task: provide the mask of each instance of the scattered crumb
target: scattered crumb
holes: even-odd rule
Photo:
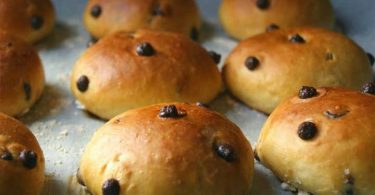
[[[70,74],[68,73],[63,73],[58,75],[58,79],[59,83],[69,84],[70,80]]]
[[[297,188],[296,188],[293,186],[287,183],[283,182],[282,184],[281,182],[281,186],[282,190],[287,191],[293,192],[297,192]]]
[[[77,109],[84,110],[85,110],[85,107],[80,101],[76,100],[75,99],[74,103]]]
[[[68,136],[68,131],[67,130],[63,130],[61,131],[60,131],[59,135],[66,136]]]
[[[78,126],[77,125],[76,130],[77,132],[82,133],[84,130],[84,126],[82,125]]]

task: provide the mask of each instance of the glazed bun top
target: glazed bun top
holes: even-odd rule
[[[265,126],[260,139],[267,137],[272,134],[272,137],[280,138],[281,134],[286,138],[290,135],[288,143],[296,143],[287,145],[295,146],[298,143],[302,144],[307,143],[300,139],[294,139],[299,137],[293,130],[298,129],[298,126],[305,121],[315,122],[316,127],[321,127],[325,129],[332,130],[332,132],[317,132],[315,137],[310,138],[310,140],[325,143],[324,139],[331,139],[335,137],[351,137],[352,129],[360,128],[364,131],[372,131],[375,126],[375,121],[369,119],[375,116],[375,88],[374,83],[369,83],[370,87],[365,87],[362,92],[339,88],[314,88],[305,86],[301,88],[297,96],[295,96],[281,103],[270,116]],[[294,126],[297,128],[290,128],[290,134],[285,130],[279,132],[277,129],[271,127],[278,127],[282,128],[288,126]],[[362,139],[366,139],[364,133]],[[279,133],[280,136],[274,135]]]
[[[242,195],[249,194],[253,171],[253,156],[250,144],[237,126],[222,116],[204,107],[182,103],[172,103],[154,105],[129,111],[114,118],[97,131],[87,146],[81,160],[80,169],[80,175],[83,182],[92,193],[96,194],[116,188],[120,194],[147,195],[155,194],[172,195],[178,194],[185,195],[197,195],[201,194],[214,195]],[[116,183],[116,185],[103,185],[109,183]]]
[[[334,15],[332,6],[329,0],[223,0],[220,9],[220,16],[222,24],[229,35],[239,39],[243,39],[271,30],[278,28],[284,29],[298,27],[308,26],[325,28],[330,29],[333,27],[334,21]]]
[[[53,6],[50,0],[4,0],[0,2],[0,30],[5,31],[11,34],[18,36],[28,42],[31,43],[38,41],[50,33],[53,28],[55,21],[55,15]]]
[[[148,0],[89,0],[84,13],[84,22],[87,29],[93,37],[100,38],[111,33],[119,31],[134,32],[143,28],[180,33],[187,35],[191,35],[194,39],[198,39],[198,30],[200,27],[200,20],[199,11],[197,6],[195,0],[159,0],[161,1]]]
[[[225,65],[223,71],[225,82],[232,93],[251,107],[266,113],[270,113],[280,102],[294,94],[301,86],[305,85],[317,87],[341,87],[353,89],[359,89],[363,83],[371,81],[374,78],[370,61],[365,51],[349,38],[339,33],[319,28],[305,28],[295,28],[284,30],[282,29],[271,32],[258,35],[242,41],[235,47],[225,61]]]
[[[41,191],[44,184],[44,170],[45,162],[43,153],[35,137],[30,130],[18,121],[1,113],[0,114],[0,170],[1,174],[0,181],[0,194],[32,195],[39,194]]]
[[[40,97],[44,88],[44,70],[37,52],[33,47],[17,37],[13,36],[8,33],[0,32],[0,112],[13,116],[18,116],[23,114],[29,110],[29,109]]]
[[[265,124],[261,132],[256,151],[262,163],[272,170],[280,179],[306,191],[316,194],[343,194],[347,191],[351,191],[355,194],[375,194],[375,188],[373,184],[375,177],[373,173],[375,169],[375,145],[374,141],[375,137],[375,83],[369,83],[364,86],[363,92],[337,88],[320,88],[316,90],[310,87],[305,87],[301,89],[298,95],[287,100],[277,107]]]
[[[76,63],[73,72],[71,80],[71,87],[78,100],[85,105],[86,109],[102,118],[109,119],[127,110],[157,103],[168,102],[208,102],[215,98],[221,89],[222,85],[221,76],[214,60],[204,48],[184,35],[166,32],[145,30],[140,30],[133,34],[122,32],[118,32],[107,36],[91,47],[84,53]]]

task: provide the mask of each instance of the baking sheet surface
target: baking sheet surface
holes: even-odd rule
[[[96,119],[79,110],[70,91],[70,70],[79,56],[86,48],[89,37],[82,25],[82,14],[86,0],[53,0],[57,13],[57,24],[52,34],[46,39],[36,45],[44,64],[46,75],[47,85],[40,101],[21,120],[29,126],[37,137],[45,154],[47,181],[42,195],[83,194],[83,190],[77,187],[74,176],[78,165],[79,159],[85,146],[96,129],[103,125],[104,121]],[[345,33],[356,41],[367,51],[375,53],[375,19],[373,10],[375,10],[375,1],[367,0],[333,0],[336,12],[338,23]],[[225,94],[221,94],[211,105],[211,108],[224,114],[241,128],[254,147],[260,130],[267,116],[252,110]],[[220,26],[217,14],[219,0],[198,0],[204,20],[203,35],[204,40],[203,45],[209,50],[214,50],[226,56],[231,49],[236,45],[236,41],[227,37]],[[260,165],[256,163],[256,167],[252,193],[261,195],[290,194],[281,190],[280,184],[274,176]]]

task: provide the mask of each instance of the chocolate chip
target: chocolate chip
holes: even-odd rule
[[[78,168],[76,175],[77,181],[81,186],[86,186],[86,185],[82,179],[82,177],[80,173],[80,169]]]
[[[163,10],[161,5],[159,4],[158,4],[155,6],[154,7],[152,11],[152,15],[155,16],[164,16],[165,14]]]
[[[120,184],[118,180],[114,179],[110,179],[106,181],[105,181],[103,185],[102,186],[102,194],[105,195],[119,195],[120,193]]]
[[[259,66],[260,62],[256,57],[251,56],[249,57],[245,60],[245,66],[251,71],[255,70],[258,66]]]
[[[214,144],[214,149],[218,156],[228,162],[232,162],[236,160],[236,156],[234,152],[234,150],[230,145],[226,144]]]
[[[298,34],[294,34],[296,35],[292,35],[289,40],[290,42],[295,43],[305,43],[305,41],[303,37]]]
[[[210,51],[208,52],[209,54],[212,58],[216,64],[219,64],[221,60],[221,55],[213,51]]]
[[[31,98],[32,89],[30,85],[30,84],[25,82],[23,85],[23,89],[25,94],[25,98],[26,100],[30,100]]]
[[[117,124],[121,122],[120,119],[115,119],[113,122],[113,124]]]
[[[101,15],[102,11],[101,6],[99,5],[94,5],[91,9],[90,13],[92,17],[97,18]]]
[[[35,152],[28,150],[23,150],[20,154],[19,158],[23,165],[25,167],[29,169],[33,169],[37,164],[37,154]]]
[[[209,108],[209,105],[206,104],[201,102],[197,102],[196,105],[200,107]]]
[[[314,97],[318,95],[318,94],[317,90],[314,87],[304,86],[299,90],[299,98],[302,99],[306,99]]]
[[[370,65],[373,66],[375,62],[375,58],[374,57],[371,53],[367,53],[367,55],[369,59]]]
[[[334,59],[334,55],[330,52],[327,52],[325,58],[326,61],[330,61]]]
[[[364,84],[362,87],[362,92],[365,93],[373,95],[375,95],[375,82],[371,82]]]
[[[165,118],[176,118],[181,117],[181,116],[178,111],[176,106],[174,105],[167,105],[169,106],[165,106],[160,110],[159,115],[160,117]]]
[[[40,16],[35,15],[31,17],[31,26],[34,30],[38,30],[43,26],[44,22],[43,18]]]
[[[266,28],[266,32],[271,32],[275,30],[278,30],[279,28],[279,26],[275,24],[271,24]]]
[[[9,161],[13,160],[13,157],[11,153],[7,151],[6,151],[2,154],[1,154],[0,158],[3,160]]]
[[[270,4],[269,0],[257,0],[256,3],[256,5],[259,9],[264,10],[268,8],[269,8]]]
[[[331,119],[337,119],[342,117],[346,115],[349,111],[347,111],[339,113],[331,113],[330,111],[326,111],[325,110],[324,115]]]
[[[306,140],[308,140],[313,139],[317,132],[317,128],[315,124],[311,122],[303,122],[298,128],[298,135],[301,139]]]
[[[350,185],[354,185],[354,178],[350,175],[346,175],[345,178],[346,176],[344,183]]]
[[[140,56],[151,56],[155,54],[155,50],[154,49],[150,43],[144,42],[145,43],[141,43],[137,45],[136,50],[137,54]]]
[[[85,75],[81,75],[83,76],[80,76],[76,83],[76,85],[79,91],[83,93],[83,92],[87,91],[87,90],[89,86],[89,80],[87,76]]]
[[[97,43],[98,39],[94,37],[90,37],[89,41],[88,41],[86,46],[88,47],[86,48],[90,47],[96,43]]]
[[[197,28],[195,27],[194,26],[191,30],[190,36],[192,40],[197,41],[199,41],[199,32]]]

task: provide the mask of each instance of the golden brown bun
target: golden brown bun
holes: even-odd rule
[[[312,26],[332,29],[334,21],[334,15],[332,6],[329,0],[248,0],[223,0],[220,9],[220,18],[223,26],[229,35],[240,40],[265,32],[270,25],[275,25],[281,28],[286,28],[308,26]],[[258,7],[256,2],[263,3],[263,9]]]
[[[200,27],[200,18],[198,8],[194,0],[160,0],[157,2],[153,0],[144,0],[140,1],[134,0],[89,0],[84,13],[84,23],[86,28],[93,37],[100,38],[111,33],[120,31],[129,32],[134,32],[142,28],[181,33],[188,35],[194,35]]]
[[[355,89],[359,89],[362,84],[372,80],[372,69],[368,58],[365,52],[352,41],[343,35],[333,32],[321,29],[313,28],[298,28],[287,30],[278,30],[273,32],[261,34],[243,41],[235,48],[227,58],[225,64],[223,71],[223,75],[225,82],[231,93],[251,107],[266,113],[270,113],[280,102],[294,94],[301,86],[305,85],[317,87],[322,87],[326,86],[330,87],[338,86]],[[251,56],[255,57],[259,62],[257,66],[249,67],[245,65],[245,61]],[[301,37],[306,43],[299,42]],[[301,36],[297,38],[293,36],[297,34]],[[295,43],[290,40],[298,41]]]
[[[0,33],[0,112],[13,116],[25,113],[40,97],[44,88],[44,71],[39,57],[36,51],[28,44],[18,38],[5,33]]]
[[[18,36],[28,42],[33,43],[41,39],[51,32],[53,28],[55,20],[55,16],[54,9],[50,0],[5,0],[0,2],[0,30],[5,31],[11,34]]]
[[[366,195],[375,194],[375,176],[374,172],[375,168],[375,96],[354,91],[330,88],[320,88],[317,96],[306,99],[294,97],[282,103],[270,116],[263,128],[256,149],[257,153],[262,163],[269,168],[281,179],[301,189],[317,195],[350,194]],[[308,121],[315,124],[317,131],[308,140],[300,138],[298,132],[301,124]],[[355,193],[344,193],[350,191]]]
[[[81,180],[93,194],[102,194],[102,186],[109,178],[119,181],[120,193],[113,194],[132,195],[246,195],[250,192],[254,166],[251,146],[239,128],[234,124],[224,117],[204,107],[183,103],[160,104],[129,111],[114,118],[97,131],[87,146],[81,159],[79,175]],[[175,105],[179,116],[167,118],[160,117],[160,110],[169,105]],[[228,151],[222,158],[216,149],[221,146]]]
[[[40,194],[44,183],[44,164],[45,162],[43,153],[36,139],[29,129],[18,121],[1,113],[0,114],[0,194],[5,195],[35,195]]]
[[[143,30],[133,34],[128,34],[123,32],[119,32],[108,36],[102,39],[86,51],[77,62],[74,68],[71,80],[71,87],[74,94],[80,102],[84,104],[87,110],[102,118],[109,119],[127,110],[157,103],[178,101],[179,102],[209,102],[217,95],[220,90],[222,85],[221,76],[215,63],[208,53],[197,43],[182,35],[171,33]],[[138,46],[142,43],[149,43],[154,50],[151,56],[142,56],[137,53]],[[80,78],[87,76],[86,85],[80,90],[78,87],[81,82]]]

